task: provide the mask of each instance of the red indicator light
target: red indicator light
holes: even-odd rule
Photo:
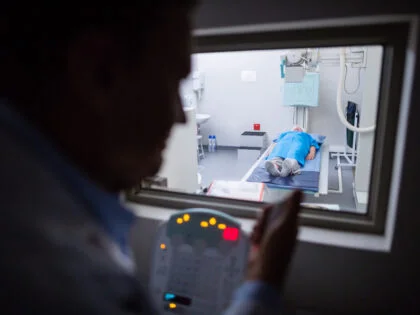
[[[224,240],[231,241],[235,241],[238,239],[239,235],[239,229],[237,228],[230,227],[226,227],[223,231],[223,232],[222,236]]]

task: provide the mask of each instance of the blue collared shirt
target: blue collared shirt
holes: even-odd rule
[[[0,102],[0,125],[9,129],[36,154],[43,160],[46,164],[69,189],[75,194],[86,201],[90,205],[91,215],[101,225],[111,238],[120,248],[123,253],[129,253],[128,239],[128,235],[130,227],[135,219],[135,216],[121,205],[118,194],[109,193],[99,188],[85,175],[80,172],[64,155],[57,151],[49,140],[29,122],[9,105],[5,102]]]

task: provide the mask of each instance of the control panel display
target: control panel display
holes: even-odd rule
[[[186,297],[171,293],[167,292],[165,292],[163,298],[165,302],[172,303],[181,305],[185,305],[187,306],[191,305],[191,298]]]
[[[233,291],[242,280],[247,261],[248,251],[248,239],[241,229],[239,222],[232,217],[220,212],[204,209],[190,209],[171,216],[169,220],[160,226],[154,248],[151,275],[151,292],[156,305],[167,314],[218,314],[229,305]]]
[[[205,241],[207,247],[217,247],[222,240],[232,242],[233,246],[239,239],[240,235],[239,231],[240,227],[238,223],[231,218],[225,215],[221,216],[210,212],[198,212],[192,211],[188,213],[181,213],[168,221],[167,232],[168,238],[173,239],[174,236],[181,237],[186,244],[191,244],[198,239]]]

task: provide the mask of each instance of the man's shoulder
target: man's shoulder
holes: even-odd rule
[[[112,243],[89,213],[88,205],[70,192],[67,188],[31,151],[0,129],[0,144],[4,153],[0,154],[0,187],[1,191],[0,206],[2,213],[0,247],[2,253],[0,273],[3,288],[13,298],[4,300],[1,305],[15,308],[15,314],[32,313],[32,314],[57,312],[60,306],[60,314],[122,314],[125,302],[130,308],[132,295],[140,297],[141,293],[138,284],[130,271],[120,264],[112,255]]]
[[[0,156],[0,184],[2,191],[2,197],[0,201],[2,210],[2,217],[7,216],[11,219],[13,217],[23,219],[27,218],[40,217],[46,215],[54,217],[54,213],[61,214],[69,210],[73,211],[74,206],[83,207],[83,204],[77,202],[67,189],[67,188],[54,173],[50,171],[44,161],[40,158],[30,149],[12,135],[0,128],[0,144],[3,152]]]
[[[15,254],[22,257],[30,254],[34,251],[53,257],[55,252],[65,247],[69,249],[73,246],[81,246],[88,243],[82,241],[82,236],[89,231],[99,234],[104,234],[89,214],[88,205],[83,200],[72,194],[64,183],[44,165],[42,160],[38,159],[33,152],[5,133],[0,132],[0,144],[7,154],[0,154],[0,187],[1,191],[0,208],[2,212],[1,231],[5,237],[0,238],[0,243],[3,248],[9,246],[18,249]]]

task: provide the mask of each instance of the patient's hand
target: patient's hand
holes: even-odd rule
[[[309,154],[306,156],[306,160],[313,160],[315,156],[316,152],[316,151],[315,147],[311,147],[310,150]]]

